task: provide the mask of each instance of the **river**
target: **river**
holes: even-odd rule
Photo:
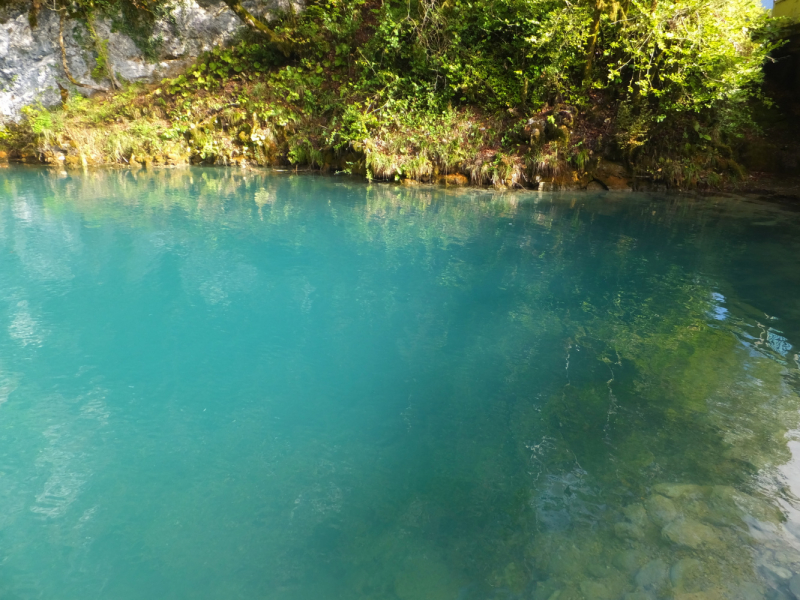
[[[800,214],[796,207],[741,198],[571,192],[557,194],[375,185],[334,177],[197,168],[154,171],[103,171],[65,176],[44,169],[10,168],[0,170],[0,597],[6,599],[527,600],[800,599]]]

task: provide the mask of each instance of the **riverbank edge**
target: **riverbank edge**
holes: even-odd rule
[[[256,174],[269,174],[273,173],[335,177],[343,176],[352,181],[413,188],[450,188],[472,190],[518,192],[563,192],[567,191],[633,193],[688,194],[702,198],[716,197],[730,195],[748,199],[794,204],[800,201],[800,177],[776,176],[764,173],[751,174],[743,181],[717,189],[678,188],[660,184],[610,188],[599,185],[583,185],[567,182],[555,185],[551,182],[541,182],[537,185],[500,187],[489,184],[480,185],[471,183],[464,176],[442,175],[435,180],[421,181],[413,179],[366,179],[363,174],[295,165],[282,165],[276,166],[248,164],[244,161],[227,165],[185,161],[174,164],[155,164],[151,161],[134,165],[114,163],[91,164],[76,166],[67,166],[61,161],[54,163],[9,158],[6,152],[0,150],[0,174],[3,168],[22,167],[47,170],[62,176],[98,171],[156,172],[178,169],[209,168]]]

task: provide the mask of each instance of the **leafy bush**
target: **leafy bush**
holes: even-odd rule
[[[179,146],[204,160],[225,154],[223,163],[235,154],[252,159],[331,166],[331,154],[361,153],[370,177],[424,179],[457,170],[478,182],[518,185],[527,175],[557,176],[567,168],[588,169],[599,152],[630,162],[642,172],[676,183],[698,182],[711,170],[739,177],[741,170],[729,154],[734,140],[753,127],[749,115],[753,100],[760,98],[761,66],[777,41],[777,26],[755,0],[310,0],[302,13],[284,12],[271,25],[243,34],[235,44],[205,52],[182,76],[164,80],[157,91],[131,87],[103,103],[73,97],[62,112],[28,108],[25,123],[33,137],[53,136],[66,118],[73,132],[85,127],[108,127],[106,146],[117,159],[131,152],[159,152]],[[74,14],[124,14],[130,0],[75,0]],[[166,0],[146,0],[148,16],[167,14]],[[234,9],[237,0],[225,0]]]

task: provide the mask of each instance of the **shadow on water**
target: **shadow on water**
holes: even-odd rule
[[[2,562],[20,573],[42,571],[35,595],[1,579],[12,596],[111,597],[286,598],[366,598],[381,600],[775,599],[800,597],[800,518],[796,509],[800,330],[799,214],[774,205],[725,199],[632,195],[500,193],[370,185],[331,178],[199,169],[152,172],[98,172],[77,176],[9,169],[0,183],[0,323],[0,411],[15,449],[6,454]]]

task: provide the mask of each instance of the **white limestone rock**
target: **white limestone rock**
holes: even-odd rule
[[[118,76],[125,81],[154,83],[180,72],[201,53],[231,40],[244,25],[221,0],[175,0],[170,17],[156,22],[153,35],[161,40],[156,60],[150,63],[129,36],[120,32],[112,32],[111,19],[97,19],[94,26],[101,39],[107,39],[109,60]],[[91,94],[91,90],[72,86],[64,75],[60,48],[58,43],[59,15],[42,3],[36,28],[30,27],[26,5],[6,5],[0,12],[0,120],[18,120],[21,107],[37,102],[49,106],[60,102],[58,83],[85,96]],[[110,82],[93,82],[90,74],[95,65],[93,49],[86,45],[90,36],[81,22],[70,20],[65,23],[64,37],[70,71],[77,81],[107,88]],[[264,0],[252,6],[252,10],[263,15],[275,10],[282,0]]]

